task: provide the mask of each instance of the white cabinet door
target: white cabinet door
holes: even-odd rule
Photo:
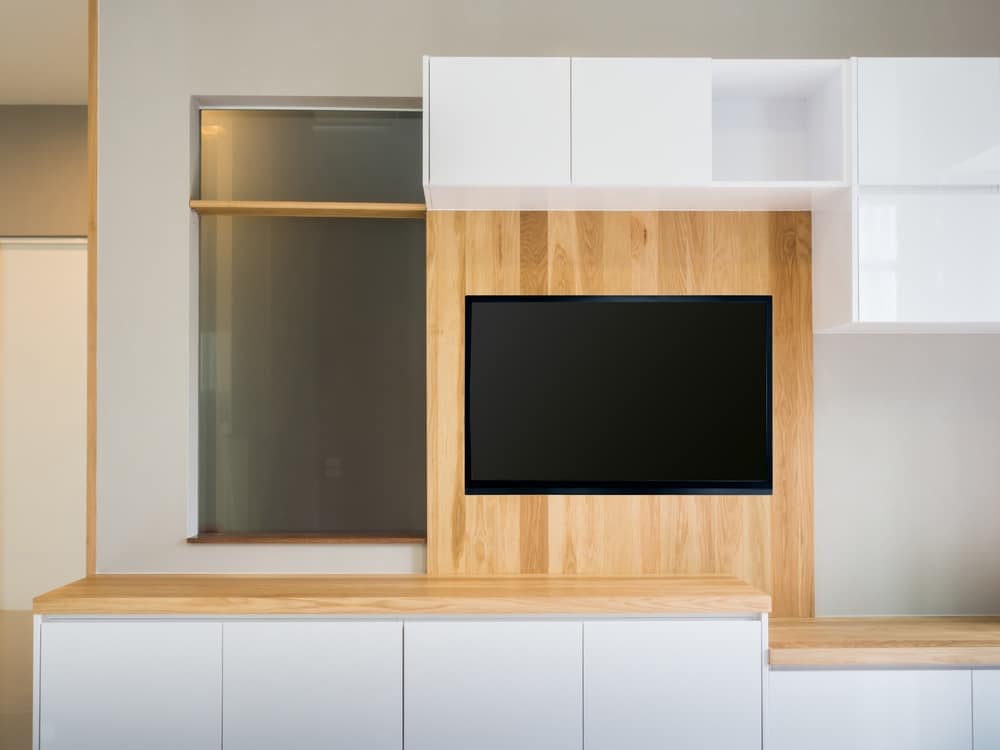
[[[973,689],[974,747],[978,750],[1000,748],[1000,670],[994,669],[978,669],[973,671]]]
[[[288,621],[284,622],[228,622],[224,624],[223,745],[226,750],[267,750],[284,747],[300,750],[328,750],[332,748],[365,748],[369,750],[400,750],[402,742],[402,621],[360,621],[356,622]]]
[[[218,750],[221,746],[222,651],[220,623],[152,621],[148,622],[94,620],[90,621],[49,621],[42,623],[40,637],[40,659],[39,734],[41,750],[107,750],[111,748],[142,748],[146,750]]]
[[[887,191],[869,191],[860,196],[858,220],[858,275],[859,319],[865,322],[1000,322],[1000,205],[1000,194],[975,190]]]
[[[529,750],[533,748],[579,750],[582,745],[581,691],[582,687],[582,624],[578,621],[495,621],[407,622],[405,628],[405,741],[407,750]]]
[[[646,621],[628,621],[588,621],[584,627],[584,733],[586,750],[639,750],[723,748],[730,750],[761,748],[761,720],[762,646],[761,623],[752,621]]]
[[[431,58],[425,95],[428,130],[429,183],[435,185],[484,186],[550,186],[569,185],[570,179],[570,58]]]
[[[859,60],[858,77],[859,116],[858,123],[859,183],[871,185],[1000,184],[1000,58],[925,58],[897,59],[876,58]]]
[[[818,670],[812,671],[774,670],[770,672],[768,722],[769,750],[845,750],[886,750],[896,748],[910,750],[972,750],[972,707],[970,697],[970,672],[966,670]]]
[[[584,185],[698,185],[710,183],[712,178],[712,73],[710,59],[572,58],[572,123],[573,183]]]

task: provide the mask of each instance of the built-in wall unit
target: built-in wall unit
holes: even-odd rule
[[[293,63],[237,56],[261,82],[195,64],[170,77],[154,55],[126,75],[135,48],[115,36],[129,14],[92,1],[96,170],[97,346],[88,577],[35,598],[35,748],[273,748],[844,748],[966,749],[1000,747],[1000,617],[816,617],[814,498],[814,343],[835,334],[995,332],[1000,322],[991,291],[999,282],[1000,59],[766,59],[428,56],[412,62],[422,99],[338,89],[319,72],[289,89],[274,84],[319,51],[304,48]],[[135,247],[129,184],[142,173],[164,230]],[[137,86],[158,88],[154,110],[126,128],[124,103]],[[171,157],[127,158],[154,122]],[[140,272],[169,276],[182,299],[130,284]],[[144,473],[164,479],[142,499],[129,492]],[[120,362],[138,354],[160,366],[136,365],[134,385]],[[163,316],[142,317],[147,304],[167,305]]]

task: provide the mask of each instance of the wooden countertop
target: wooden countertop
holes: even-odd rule
[[[1000,666],[1000,617],[891,617],[887,618],[848,618],[772,619],[769,626],[770,664],[778,666]]]
[[[542,614],[713,614],[769,612],[771,604],[770,596],[735,578],[727,576],[658,577],[563,577],[529,576],[481,578],[449,578],[414,575],[327,576],[99,575],[71,583],[34,599],[34,613],[49,615],[144,615],[167,614],[265,615],[274,614],[387,615],[428,614],[521,615]]]

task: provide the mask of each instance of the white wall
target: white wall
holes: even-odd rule
[[[86,341],[86,241],[0,240],[0,610],[30,610],[32,597],[85,575]]]
[[[1000,614],[1000,336],[956,335],[826,335],[815,337],[815,452],[816,602],[818,614]]]
[[[186,205],[194,184],[192,96],[419,96],[421,55],[704,55],[722,57],[845,57],[853,55],[1000,55],[995,0],[754,0],[639,0],[612,2],[556,0],[371,0],[355,3],[302,0],[280,2],[101,0],[99,104],[100,134],[98,337],[98,568],[103,571],[378,571],[422,569],[420,547],[312,546],[253,548],[186,545],[188,503],[193,502],[193,318],[195,223]],[[911,486],[876,465],[849,439],[854,428],[830,386],[853,374],[859,398],[879,404],[894,397],[884,381],[908,376],[907,343],[881,338],[858,344],[847,338],[817,343],[817,450],[840,444],[840,465],[869,465],[865,480],[851,485],[849,499],[826,459],[817,465],[818,575],[822,611],[918,609],[956,611],[972,600],[989,602],[984,578],[976,578],[963,602],[953,601],[940,585],[925,600],[895,601],[888,590],[926,571],[929,558],[904,555],[888,544],[868,555],[870,565],[897,571],[892,580],[850,566],[857,552],[854,538],[831,530],[874,523],[854,507],[914,496]],[[981,517],[999,485],[994,475],[982,463],[972,474],[982,493],[953,493],[951,513]],[[960,553],[951,535],[946,546],[928,545],[915,518],[897,545],[949,562]],[[916,440],[902,448],[896,466],[923,462],[925,449]],[[965,338],[939,341],[971,356],[979,353],[983,342]],[[924,519],[939,515],[926,494],[906,507]],[[940,477],[953,476],[962,465],[954,453],[943,454]],[[979,380],[968,392],[969,399],[987,401],[994,390]],[[876,373],[862,358],[888,347]],[[895,401],[894,419],[910,413],[907,401]],[[985,549],[959,558],[989,564]],[[828,354],[831,346],[852,347],[837,355]]]

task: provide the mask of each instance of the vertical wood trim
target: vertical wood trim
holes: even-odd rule
[[[98,199],[97,176],[97,159],[98,29],[98,0],[88,0],[88,218],[87,237],[88,241],[87,260],[87,411],[86,518],[86,572],[88,576],[96,574],[96,390],[97,302],[97,209]]]

